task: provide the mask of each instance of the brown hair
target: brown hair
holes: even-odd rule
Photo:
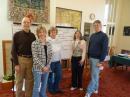
[[[82,40],[82,35],[81,31],[77,30],[74,34],[74,38],[72,39],[76,40],[76,37],[75,35],[78,31],[80,34],[80,40]]]
[[[39,37],[38,34],[41,33],[41,30],[44,30],[42,31],[46,33],[47,32],[45,27],[41,25],[39,25],[36,30],[36,34],[38,38]]]
[[[98,24],[102,24],[100,20],[95,20],[93,23],[93,24],[98,23]]]
[[[56,27],[52,27],[48,30],[48,34],[50,37],[50,33],[53,31],[57,31],[55,32],[58,33],[58,31]]]

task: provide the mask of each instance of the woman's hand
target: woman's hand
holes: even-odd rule
[[[42,68],[42,72],[49,72],[49,67],[46,66]]]
[[[80,61],[79,63],[82,67],[84,65],[84,61]]]

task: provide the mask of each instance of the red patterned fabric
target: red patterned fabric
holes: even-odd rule
[[[117,70],[111,69],[110,68],[106,66],[102,72],[100,76],[100,83],[99,92],[98,94],[94,94],[90,97],[130,97],[130,68],[128,68],[127,72],[126,70],[122,70],[122,68],[117,68]],[[81,91],[77,89],[78,90],[70,91],[71,73],[71,71],[65,70],[63,70],[63,78],[61,84],[61,89],[65,92],[62,94],[58,94],[52,95],[47,92],[48,97],[84,97],[85,93],[85,91]],[[84,71],[83,86],[84,90],[87,86],[90,78],[88,69]],[[0,90],[0,97],[13,97],[13,93],[10,91],[4,91]]]

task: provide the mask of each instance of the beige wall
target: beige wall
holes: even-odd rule
[[[129,7],[130,3],[130,0],[119,0],[118,5],[117,12],[116,27],[116,33],[115,33],[113,45],[116,47],[116,53],[120,53],[121,49],[123,49],[130,50],[130,36],[123,36],[123,32],[124,26],[130,26],[130,18],[129,20],[130,16],[130,10],[129,12],[130,6]]]
[[[95,13],[96,17],[96,19],[99,19],[103,21],[104,19],[105,2],[105,0],[56,0],[56,6],[58,7],[70,9],[82,11],[82,19],[81,26],[82,24],[81,28],[81,32],[83,32],[84,28],[84,22],[91,22],[89,23],[94,22],[90,20],[89,17],[90,13]]]
[[[105,0],[49,0],[51,1],[50,4],[51,8],[50,9],[50,24],[45,24],[45,25],[48,29],[51,26],[55,26],[56,7],[60,7],[69,9],[82,11],[82,17],[81,26],[81,30],[83,33],[84,26],[84,22],[91,22],[89,23],[94,22],[89,19],[89,14],[91,13],[95,13],[96,17],[96,19],[99,19],[103,21],[104,15]],[[0,0],[0,76],[3,75],[3,57],[2,52],[3,54],[2,49],[2,40],[11,40],[12,38],[12,26],[13,26],[11,21],[8,21],[7,16],[8,4],[8,0]]]

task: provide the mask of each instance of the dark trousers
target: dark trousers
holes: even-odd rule
[[[71,66],[72,74],[72,87],[75,87],[82,88],[82,83],[83,71],[84,65],[82,65],[79,63],[81,59],[81,57],[75,57],[73,56],[71,60],[72,64]]]
[[[50,92],[54,92],[59,91],[59,85],[61,80],[62,74],[62,68],[60,62],[61,61],[56,61],[58,62],[52,62],[50,66],[50,67],[52,71],[52,72],[49,73],[48,82],[48,89]]]

